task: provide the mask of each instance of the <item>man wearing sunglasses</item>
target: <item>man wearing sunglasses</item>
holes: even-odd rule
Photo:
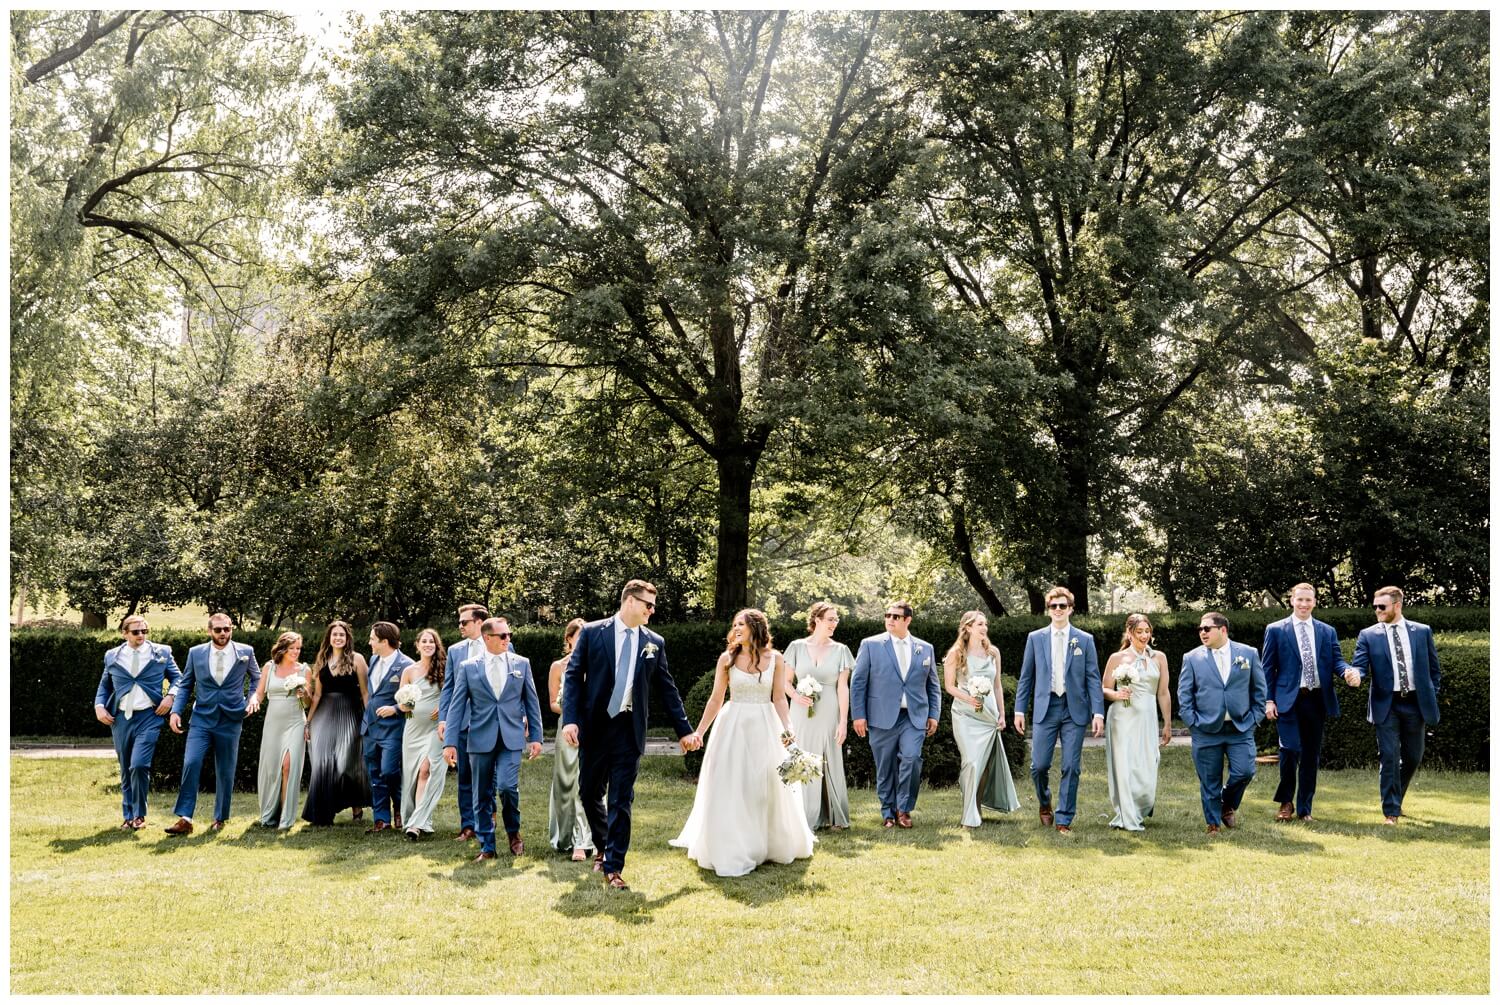
[[[1426,727],[1439,721],[1437,698],[1441,672],[1431,627],[1403,619],[1404,592],[1397,587],[1389,586],[1378,589],[1373,597],[1377,624],[1361,631],[1357,639],[1352,665],[1371,681],[1367,718],[1375,727],[1380,766],[1379,777],[1384,824],[1396,826],[1401,816],[1404,796],[1424,754]]]
[[[941,692],[937,676],[935,653],[932,645],[910,634],[912,607],[907,601],[895,601],[885,611],[886,632],[862,640],[850,680],[850,709],[856,734],[869,739],[875,765],[876,787],[885,828],[912,826],[911,815],[920,788],[923,740],[937,731]]]
[[[123,821],[120,829],[135,831],[145,827],[150,770],[163,719],[172,706],[173,692],[181,676],[170,647],[148,642],[149,627],[145,618],[133,614],[122,622],[123,643],[105,653],[103,671],[93,706],[97,720],[110,727],[120,768]]]
[[[180,818],[165,831],[172,836],[191,834],[203,762],[212,750],[215,774],[214,819],[210,830],[221,831],[229,815],[240,737],[244,719],[258,710],[260,702],[256,696],[261,670],[251,646],[232,641],[233,626],[228,614],[216,613],[209,617],[210,641],[190,648],[181,683],[175,697],[169,725],[175,733],[183,733],[182,720],[191,693],[194,707],[188,727],[179,795],[174,811]]]
[[[463,638],[447,650],[445,671],[440,695],[438,733],[440,742],[453,746],[457,753],[458,801],[461,828],[454,840],[467,841],[476,837],[475,822],[473,815],[473,793],[465,736],[457,730],[450,740],[447,734],[447,722],[457,670],[464,662],[481,657],[486,651],[481,638],[481,624],[491,616],[487,609],[480,605],[471,603],[460,606],[457,611],[459,629]]]
[[[1244,793],[1255,774],[1255,729],[1266,715],[1267,687],[1258,652],[1253,647],[1230,641],[1228,619],[1219,612],[1206,612],[1200,620],[1199,635],[1204,644],[1184,655],[1178,689],[1180,717],[1191,729],[1193,759],[1200,783],[1200,796],[1208,835],[1238,826],[1237,812]],[[1228,779],[1223,778],[1226,759],[1228,763]]]
[[[613,617],[583,626],[565,671],[559,738],[580,749],[579,791],[596,851],[592,869],[603,873],[606,885],[612,890],[628,890],[621,874],[630,839],[634,787],[640,757],[644,754],[648,706],[653,686],[662,697],[684,752],[701,748],[702,742],[687,720],[678,690],[668,669],[664,639],[644,626],[656,608],[657,589],[651,583],[634,578],[622,588],[619,608]]]
[[[542,735],[540,704],[529,660],[510,651],[512,635],[506,618],[494,616],[480,626],[484,652],[460,665],[449,708],[450,722],[455,735],[466,735],[473,791],[472,811],[480,846],[475,862],[496,858],[495,814],[497,777],[503,819],[511,855],[520,855],[525,850],[520,836],[519,771],[523,747],[529,760],[540,756]],[[451,744],[444,746],[444,757],[450,767],[458,765],[458,750]]]
[[[1042,826],[1055,826],[1059,835],[1069,835],[1075,814],[1085,728],[1092,726],[1092,736],[1101,737],[1104,729],[1104,699],[1094,637],[1069,624],[1075,598],[1069,589],[1057,585],[1045,597],[1052,624],[1028,634],[1016,696],[1014,722],[1018,735],[1025,736],[1026,715],[1036,708],[1031,750],[1031,772],[1039,803],[1039,815]],[[1055,814],[1050,791],[1050,768],[1059,737],[1062,749],[1062,768]]]

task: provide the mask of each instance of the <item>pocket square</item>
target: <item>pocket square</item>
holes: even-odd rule
[[[508,672],[511,677],[520,678],[522,675],[522,671],[518,669],[513,669]]]

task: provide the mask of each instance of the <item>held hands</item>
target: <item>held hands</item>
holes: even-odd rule
[[[862,738],[866,737],[868,724],[866,719],[861,718],[853,720],[853,726],[855,734]]]
[[[562,738],[571,746],[576,748],[579,744],[578,735],[578,728],[577,724],[570,723],[563,726],[561,732]]]
[[[1014,716],[1014,727],[1018,735],[1024,737],[1025,733],[1025,714],[1017,712]]]
[[[1274,701],[1268,700],[1265,706],[1266,719],[1274,721],[1278,715],[1277,707]]]
[[[1104,731],[1104,720],[1102,716],[1097,715],[1093,717],[1091,734],[1094,738],[1098,738],[1102,736]]]
[[[180,714],[172,713],[169,720],[169,725],[173,732],[179,734],[183,733]]]
[[[108,711],[104,705],[96,704],[94,708],[96,719],[103,724],[108,725],[113,725],[114,721],[114,717]]]
[[[1362,678],[1357,668],[1350,666],[1345,669],[1343,676],[1345,681],[1349,686],[1354,687],[1360,686]]]
[[[681,749],[684,754],[691,751],[695,751],[699,749],[704,745],[700,735],[696,731],[679,738],[679,744]],[[575,746],[577,741],[573,741]],[[576,734],[576,727],[568,727],[575,728]]]
[[[258,695],[252,695],[248,701],[245,712],[246,717],[253,715],[258,711],[261,705],[260,699]]]

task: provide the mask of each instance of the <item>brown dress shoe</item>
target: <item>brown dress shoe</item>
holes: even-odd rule
[[[514,856],[518,856],[524,853],[524,846],[521,838],[518,833],[507,833],[510,853]]]
[[[183,836],[191,833],[193,829],[193,825],[191,821],[186,818],[179,818],[179,820],[172,825],[164,829],[167,834],[173,836]]]
[[[1275,818],[1276,822],[1287,822],[1291,820],[1294,815],[1294,805],[1290,802],[1282,802],[1280,806]]]
[[[376,833],[394,829],[391,824],[383,821],[377,821],[372,827],[366,829],[366,833]]]
[[[226,821],[215,819],[209,827],[209,830],[214,831],[220,831],[224,828]]]
[[[480,851],[473,861],[478,862],[493,860],[496,858],[496,852]]]
[[[135,830],[134,821],[132,820],[126,820],[119,825],[119,829],[131,831]]]
[[[1052,808],[1048,805],[1044,804],[1039,808],[1039,815],[1040,821],[1043,826],[1052,826],[1054,822],[1054,816]]]
[[[897,825],[904,829],[910,829],[912,826],[912,821],[909,813],[903,812],[898,812],[896,820]]]
[[[1298,818],[1300,822],[1308,823],[1313,822],[1314,819],[1311,813],[1300,815]]]
[[[1206,828],[1206,833],[1211,836],[1216,836],[1220,834],[1220,827],[1217,825],[1208,824]]]
[[[1072,832],[1071,826],[1066,824],[1057,824],[1055,827],[1056,831],[1061,835],[1066,836],[1071,836]]]
[[[1395,816],[1384,816],[1384,824],[1394,826],[1398,824],[1399,818]]]
[[[888,829],[895,827],[896,822],[894,818],[883,818],[883,827]]]
[[[452,840],[463,842],[471,840],[477,836],[474,828],[464,827]]]
[[[592,861],[592,871],[597,872],[603,872],[603,860],[604,856],[602,851],[596,851]]]
[[[1230,829],[1236,828],[1238,825],[1237,813],[1233,810],[1226,810],[1223,814],[1223,827]]]
[[[401,815],[397,814],[393,816],[392,827],[395,829],[402,829],[402,820]]]
[[[630,889],[623,879],[620,873],[616,872],[606,873],[605,879],[606,885],[614,890],[626,891]]]
[[[144,817],[136,817],[131,823],[132,828],[136,830],[143,830],[146,826],[146,821]]]

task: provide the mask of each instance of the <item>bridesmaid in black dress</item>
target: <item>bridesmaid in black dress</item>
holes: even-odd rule
[[[346,622],[335,620],[325,628],[316,658],[307,728],[309,741],[310,779],[302,815],[311,825],[331,825],[337,813],[349,807],[358,821],[372,800],[358,728],[367,699],[367,664],[363,657],[351,649],[352,630]]]

